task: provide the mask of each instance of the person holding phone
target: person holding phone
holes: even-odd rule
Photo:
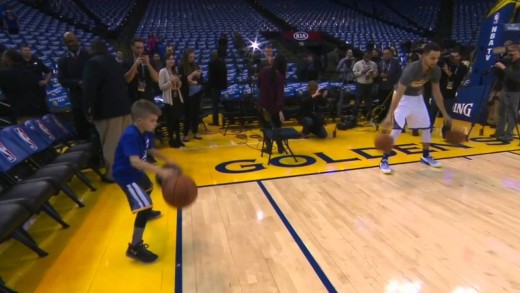
[[[131,42],[132,56],[123,63],[126,72],[124,76],[126,81],[128,84],[128,91],[131,102],[134,102],[140,99],[143,99],[154,102],[154,90],[157,85],[153,84],[158,82],[158,73],[151,63],[149,56],[145,50],[144,39],[140,38],[134,38]]]
[[[201,99],[203,91],[202,82],[203,80],[202,71],[196,62],[195,51],[191,48],[187,48],[183,55],[179,69],[180,80],[182,84],[181,88],[181,92],[184,99],[185,111],[183,142],[189,142],[189,133],[191,129],[194,139],[201,140],[202,136],[198,132],[198,127],[201,121],[199,117],[201,103]]]

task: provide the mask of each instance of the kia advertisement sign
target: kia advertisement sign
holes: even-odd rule
[[[288,32],[283,32],[283,36],[284,40],[289,41],[305,42],[306,41],[320,41],[322,40],[322,36],[320,32],[305,32],[299,31],[297,32],[292,31]]]

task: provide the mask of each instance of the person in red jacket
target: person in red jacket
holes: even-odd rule
[[[257,108],[259,112],[260,122],[262,128],[273,127],[280,127],[285,120],[283,112],[284,100],[284,88],[287,69],[287,63],[285,57],[281,55],[277,55],[274,60],[272,66],[263,68],[260,72],[258,78],[259,98]],[[278,151],[280,154],[286,152],[281,141],[277,140]],[[270,151],[272,147],[266,143],[266,151]],[[265,119],[267,115],[269,118]]]

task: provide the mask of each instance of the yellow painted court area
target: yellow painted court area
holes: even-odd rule
[[[260,151],[262,143],[259,137],[261,133],[258,129],[254,129],[241,132],[242,137],[229,132],[226,136],[215,134],[205,136],[203,141],[189,141],[189,148],[174,150],[167,150],[169,154],[179,162],[196,181],[199,186],[241,182],[255,180],[321,173],[325,172],[349,170],[378,166],[382,153],[373,148],[373,141],[376,134],[375,126],[365,127],[344,131],[337,131],[337,137],[332,139],[333,124],[327,126],[329,138],[322,140],[316,138],[291,140],[290,145],[297,158],[297,162],[290,156],[286,154],[281,155],[277,153],[275,145],[271,165],[268,166],[268,155],[260,156]],[[450,145],[443,140],[438,129],[433,134],[432,156],[439,159],[498,152],[511,151],[520,149],[517,139],[509,144],[498,142],[489,136],[494,130],[486,126],[484,135],[479,135],[480,126],[476,126],[473,130],[469,141],[460,146]],[[420,137],[413,137],[410,130],[400,136],[394,149],[396,155],[390,159],[391,164],[418,162],[421,155],[421,148]],[[455,122],[455,126],[469,131],[470,125],[463,122]]]
[[[126,257],[125,252],[131,235],[134,217],[130,212],[126,199],[117,185],[101,183],[93,172],[85,172],[98,188],[96,192],[89,191],[75,179],[70,184],[85,203],[86,208],[77,208],[69,199],[62,195],[55,197],[51,203],[72,227],[63,229],[46,215],[41,215],[35,218],[29,232],[43,249],[50,253],[48,257],[41,258],[16,241],[10,240],[0,245],[0,275],[7,285],[21,292],[77,293],[92,292],[175,292],[177,217],[176,209],[168,207],[161,198],[160,190],[154,190],[155,209],[162,210],[163,217],[148,223],[144,237],[151,250],[159,255],[159,262],[149,265],[141,265]],[[290,145],[298,159],[296,163],[291,156],[277,154],[275,147],[271,165],[267,165],[267,154],[260,158],[261,141],[259,137],[262,133],[257,129],[248,129],[239,136],[233,131],[224,136],[215,127],[210,129],[211,133],[204,134],[202,141],[190,140],[186,148],[172,149],[158,145],[166,154],[178,162],[187,174],[193,177],[199,186],[206,186],[253,181],[373,167],[378,166],[381,153],[371,147],[376,133],[374,127],[362,127],[346,131],[338,131],[336,138],[329,137],[334,125],[328,124],[329,138],[322,140],[313,138],[290,141]],[[512,152],[520,155],[520,148],[516,139],[510,144],[498,143],[489,137],[492,131],[488,127],[483,135],[478,135],[478,129],[474,129],[469,141],[462,146],[447,145],[439,136],[439,131],[434,131],[433,157],[443,159],[501,152]],[[408,131],[400,137],[394,149],[397,154],[390,159],[392,164],[418,163],[421,153],[420,137],[414,137]],[[211,212],[212,206],[203,206],[188,211],[190,219],[196,219],[195,211]],[[245,187],[236,187],[247,196],[256,197]],[[318,279],[307,279],[310,285],[320,287]],[[197,245],[197,238],[192,234],[184,236]],[[290,236],[277,234],[284,241],[291,241]],[[184,277],[196,283],[193,277],[185,276],[192,271],[187,270]],[[298,263],[306,261],[298,256],[294,261]],[[463,123],[458,123],[458,127],[470,127]],[[267,202],[259,201],[259,205],[267,206]],[[311,269],[305,267],[304,272],[312,273]],[[292,243],[288,249],[298,249]],[[194,251],[184,251],[189,257]],[[306,279],[303,272],[298,278]],[[209,229],[205,233],[217,233]],[[278,230],[284,225],[276,224]],[[214,288],[210,292],[221,292]],[[219,194],[211,192],[213,197]]]

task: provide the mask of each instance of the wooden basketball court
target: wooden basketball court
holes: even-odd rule
[[[297,140],[290,142],[298,160],[284,155],[274,155],[270,165],[260,156],[259,129],[251,129],[242,133],[223,136],[216,128],[201,141],[190,141],[186,149],[162,149],[177,160],[199,185],[199,197],[194,205],[179,212],[166,206],[158,190],[154,191],[155,208],[163,211],[163,217],[148,224],[144,237],[151,249],[161,257],[157,263],[144,266],[124,256],[130,238],[134,218],[122,193],[117,186],[98,183],[93,173],[86,174],[97,184],[98,192],[91,192],[75,181],[71,184],[87,205],[81,210],[63,196],[54,197],[53,204],[72,227],[64,231],[44,214],[35,218],[28,231],[50,255],[41,259],[14,240],[0,244],[0,276],[11,287],[21,292],[324,292],[520,292],[520,240],[518,211],[520,207],[520,148],[517,140],[510,144],[498,143],[489,138],[490,130],[478,136],[477,130],[469,142],[461,146],[448,145],[434,132],[433,155],[443,163],[443,169],[433,169],[418,163],[420,152],[419,138],[404,133],[400,138],[391,161],[396,174],[387,177],[378,170],[380,153],[371,147],[375,133],[372,126],[339,133],[336,138]]]

